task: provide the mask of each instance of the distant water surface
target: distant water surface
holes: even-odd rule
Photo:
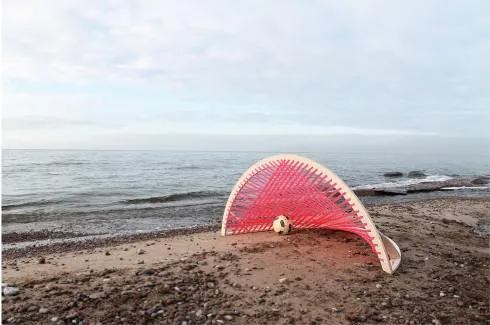
[[[2,209],[2,219],[3,233],[44,229],[95,234],[111,234],[205,225],[219,222],[229,192],[242,173],[255,162],[277,152],[211,152],[143,151],[25,150],[3,150]],[[456,176],[475,176],[490,173],[490,153],[476,151],[472,154],[465,154],[451,149],[445,150],[438,148],[437,152],[393,148],[389,150],[345,150],[305,152],[299,154],[308,157],[326,165],[353,187],[390,182],[414,182],[406,178],[391,180],[382,176],[385,171],[397,171],[424,170],[430,180],[447,179]],[[363,198],[367,204],[426,197],[436,197],[451,195],[489,195],[489,190],[466,190],[420,196],[370,199]]]

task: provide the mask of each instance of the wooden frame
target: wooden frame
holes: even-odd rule
[[[231,192],[227,202],[223,216],[221,235],[224,235],[271,230],[272,220],[278,215],[284,214],[289,216],[295,228],[325,228],[343,230],[357,234],[366,241],[377,255],[383,270],[391,274],[397,269],[401,261],[401,254],[400,250],[394,241],[378,231],[364,206],[350,188],[332,171],[312,160],[296,155],[276,155],[264,159],[251,166],[239,179]]]

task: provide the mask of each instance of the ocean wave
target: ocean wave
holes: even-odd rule
[[[434,182],[441,182],[450,180],[455,178],[445,175],[430,175],[423,178],[411,179],[404,179],[399,181],[393,182],[387,182],[374,184],[364,185],[357,186],[352,189],[357,190],[372,189],[389,188],[393,188],[406,187],[412,185],[423,183]]]
[[[457,187],[444,187],[440,189],[442,190],[490,190],[490,186],[461,186]]]
[[[199,170],[206,169],[202,166],[194,165],[184,165],[180,166],[177,166],[171,169],[178,170]]]
[[[210,202],[202,201],[204,202],[187,203],[171,206],[140,206],[112,207],[108,207],[97,209],[85,209],[77,211],[68,211],[60,209],[55,212],[51,211],[40,211],[28,213],[2,213],[2,225],[11,224],[16,224],[42,222],[57,222],[61,220],[65,220],[75,219],[85,223],[88,218],[94,218],[101,220],[108,218],[113,220],[154,218],[157,217],[163,220],[174,217],[181,211],[191,210],[200,211],[207,209],[214,208],[223,209],[225,202],[220,201]],[[184,213],[186,216],[190,213]]]
[[[122,201],[122,203],[129,204],[135,204],[156,203],[162,203],[179,201],[193,199],[197,199],[215,197],[222,197],[223,193],[212,191],[197,191],[193,192],[178,193],[162,196],[145,198],[131,199]]]
[[[28,167],[37,166],[46,166],[50,167],[55,166],[78,166],[90,164],[90,162],[86,161],[50,161],[52,162],[32,163],[26,166]]]
[[[4,211],[8,211],[21,208],[32,207],[38,206],[40,207],[49,205],[53,205],[58,204],[66,202],[62,200],[48,200],[42,199],[44,200],[39,200],[20,203],[12,204],[8,204],[2,205],[2,210]]]

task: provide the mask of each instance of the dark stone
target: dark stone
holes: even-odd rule
[[[382,193],[377,191],[374,189],[357,189],[353,191],[357,196],[361,197],[368,196],[377,196],[382,195]]]
[[[155,270],[150,268],[151,269],[145,269],[137,273],[140,275],[152,275],[156,273],[156,271]]]
[[[407,176],[410,178],[420,178],[428,176],[422,171],[410,171]]]
[[[489,183],[490,183],[490,176],[480,176],[482,177],[478,177],[472,180],[471,183],[475,185],[485,185]]]
[[[388,177],[403,177],[403,173],[401,172],[387,172],[383,174],[383,176]]]
[[[403,188],[382,188],[384,189],[375,190],[382,193],[385,195],[406,195],[407,193],[407,189]]]

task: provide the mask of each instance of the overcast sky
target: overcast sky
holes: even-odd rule
[[[402,137],[420,140],[437,137],[490,137],[490,1],[393,1],[273,1],[49,0],[3,0],[2,4],[3,78],[3,146],[12,148],[77,147],[120,147],[128,143],[130,147],[178,145],[182,134],[207,134],[217,142],[229,135],[250,135],[303,134],[328,138]],[[185,136],[191,142],[207,137]]]

